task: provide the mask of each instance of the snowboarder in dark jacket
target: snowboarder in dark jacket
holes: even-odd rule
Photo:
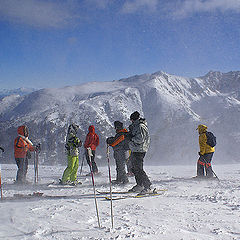
[[[116,169],[117,175],[116,180],[112,181],[113,184],[125,184],[129,182],[129,181],[126,174],[125,165],[128,158],[129,152],[128,153],[129,149],[128,141],[129,143],[128,136],[128,131],[124,128],[123,127],[123,123],[119,121],[114,121],[114,126],[116,131],[116,135],[114,137],[110,137],[106,139],[107,144],[108,144],[113,147],[114,153],[114,157],[116,164]]]
[[[142,194],[148,193],[152,190],[150,189],[151,183],[146,173],[143,169],[143,160],[148,149],[150,144],[150,138],[146,120],[142,118],[140,118],[140,116],[139,112],[135,111],[135,112],[131,114],[130,119],[133,123],[129,126],[130,134],[130,139],[129,146],[131,151],[132,171],[134,174],[137,185],[136,185],[131,189],[128,191],[139,192]]]

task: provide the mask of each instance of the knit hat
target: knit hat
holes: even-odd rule
[[[139,119],[140,115],[141,114],[137,111],[133,112],[130,116],[130,120],[136,121],[135,120]]]
[[[119,121],[115,121],[114,124],[115,129],[123,129],[123,123]]]

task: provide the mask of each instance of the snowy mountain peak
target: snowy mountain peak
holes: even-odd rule
[[[0,98],[11,95],[19,95],[21,96],[26,95],[37,90],[38,89],[33,88],[29,88],[21,87],[22,88],[14,89],[4,89],[0,90]]]
[[[202,77],[196,78],[187,78],[173,75],[161,71],[151,74],[136,75],[131,77],[109,82],[92,82],[83,84],[79,86],[68,86],[63,88],[43,89],[21,96],[4,97],[0,101],[0,132],[1,136],[0,145],[12,151],[12,142],[6,139],[14,139],[17,127],[21,124],[27,124],[31,133],[31,140],[35,143],[41,142],[43,147],[42,156],[42,162],[49,163],[65,162],[64,145],[66,131],[69,124],[74,122],[80,125],[79,137],[84,141],[89,125],[95,125],[96,130],[100,137],[100,144],[98,151],[98,156],[105,156],[106,149],[105,138],[114,134],[113,122],[120,119],[126,128],[130,124],[129,117],[132,112],[137,110],[147,119],[151,137],[151,146],[148,156],[149,161],[162,163],[179,162],[179,155],[183,162],[193,161],[198,150],[196,127],[199,123],[206,124],[217,136],[218,141],[217,152],[221,154],[219,160],[229,158],[229,153],[233,160],[238,159],[237,151],[240,140],[240,127],[238,123],[240,116],[240,72],[221,73],[212,71]],[[223,150],[227,148],[234,150],[230,153]],[[9,154],[8,159],[13,158]]]

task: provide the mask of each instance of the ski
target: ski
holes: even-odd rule
[[[97,176],[99,176],[103,175],[99,172],[97,173],[92,174],[95,176],[93,177]],[[85,177],[89,177],[90,176],[91,178],[91,172],[87,174],[86,173]]]
[[[150,193],[141,195],[140,194],[134,195],[127,195],[119,197],[116,197],[112,198],[112,200],[119,200],[133,198],[137,199],[141,198],[150,197],[158,196],[163,194],[163,192],[157,193],[159,192],[152,192],[154,193]],[[107,200],[107,201],[111,200],[111,198],[109,197],[105,197],[106,198],[103,200]]]
[[[60,187],[63,188],[71,188],[81,186],[82,184],[79,180],[78,183],[74,184],[74,183],[65,184],[61,184],[61,183],[59,180],[58,182],[54,181],[53,182],[48,184],[47,186],[49,187],[60,188]]]
[[[80,194],[72,196],[66,195],[48,195],[42,192],[35,192],[27,194],[25,193],[21,193],[13,194],[13,196],[6,197],[1,200],[6,202],[9,201],[28,200],[34,199],[34,200],[38,199],[45,200],[49,200],[68,199],[94,199],[94,195],[92,194]],[[96,198],[100,199],[104,199],[104,196],[101,196],[97,195]]]
[[[112,194],[134,194],[135,193],[136,195],[136,192],[122,191],[112,191]],[[110,192],[108,191],[103,191],[95,190],[100,194],[110,194]],[[156,192],[162,192],[167,191],[167,189],[156,189]]]
[[[16,198],[25,198],[23,199],[35,198],[42,197],[43,196],[43,192],[34,192],[31,194],[14,194],[13,197]]]

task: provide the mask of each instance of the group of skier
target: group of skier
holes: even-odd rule
[[[128,191],[135,192],[146,193],[151,192],[151,183],[143,167],[144,158],[149,147],[150,143],[150,137],[146,120],[140,117],[139,112],[135,111],[130,116],[131,124],[128,131],[124,126],[122,122],[118,121],[114,121],[114,127],[116,132],[115,136],[108,137],[106,140],[107,145],[112,147],[114,152],[114,157],[116,165],[116,179],[112,181],[112,184],[117,184],[121,185],[129,182],[126,170],[126,164],[127,162],[128,171],[133,173],[137,184]],[[16,183],[26,183],[26,177],[28,166],[28,160],[31,156],[30,152],[39,151],[41,146],[39,144],[35,146],[33,144],[29,139],[29,129],[24,125],[17,128],[18,135],[15,139],[14,144],[14,153],[15,159],[18,169],[16,179]],[[79,128],[78,124],[72,123],[68,128],[65,147],[67,155],[68,163],[59,184],[81,184],[77,179],[77,173],[79,165],[79,149],[82,145],[81,140],[76,136]],[[216,139],[212,133],[207,131],[207,126],[200,124],[197,129],[199,134],[199,145],[200,149],[199,154],[199,158],[197,162],[197,177],[203,177],[205,176],[209,178],[213,177],[213,172],[211,164],[214,151],[215,151]],[[95,159],[95,153],[96,149],[99,144],[99,136],[96,134],[94,125],[90,125],[84,143],[85,155],[88,164],[93,175],[94,174],[98,174],[98,168]],[[5,150],[0,146],[1,151]]]
[[[125,167],[128,160],[128,167],[131,161],[131,166],[129,170],[134,174],[137,184],[129,191],[136,191],[144,193],[151,191],[150,187],[151,183],[147,175],[143,169],[143,159],[149,147],[150,141],[149,133],[146,120],[141,118],[139,113],[137,111],[131,114],[130,119],[132,123],[129,127],[129,131],[123,127],[123,123],[119,121],[115,121],[114,124],[116,135],[106,139],[107,144],[113,148],[114,152],[113,156],[115,160],[117,176],[115,180],[112,181],[113,184],[125,184],[129,182]],[[68,158],[68,165],[64,172],[61,180],[60,181],[61,184],[80,184],[77,180],[77,170],[79,165],[79,161],[78,157],[79,153],[78,149],[82,144],[80,140],[77,136],[77,131],[79,126],[75,124],[71,124],[68,129],[66,141],[66,147]],[[95,133],[95,129],[92,124],[89,128],[89,131],[84,142],[85,154],[87,161],[93,174],[98,174],[98,169],[95,160],[95,152],[96,148],[99,144],[99,136]],[[131,150],[131,156],[128,155]]]

